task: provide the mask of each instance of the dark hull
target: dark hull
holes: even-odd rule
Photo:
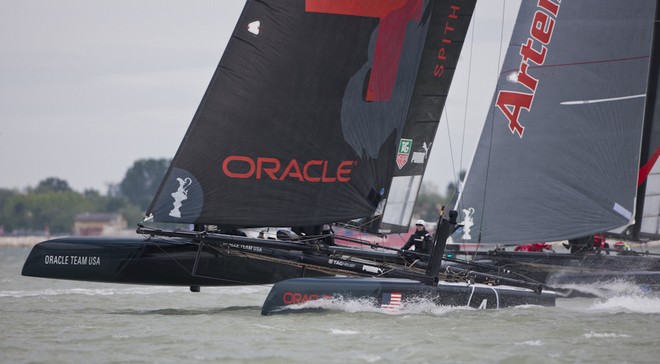
[[[492,251],[477,255],[481,262],[485,262],[500,268],[500,274],[505,275],[514,273],[506,273],[509,269],[515,272],[515,278],[527,277],[533,280],[551,285],[568,284],[585,284],[606,282],[616,280],[623,280],[660,289],[660,258],[656,257],[639,255],[577,254],[534,252],[523,252]]]
[[[330,298],[346,300],[355,299],[370,299],[377,306],[381,307],[388,302],[382,301],[395,293],[400,294],[402,306],[408,301],[428,299],[439,305],[452,306],[467,306],[475,308],[500,308],[523,305],[529,305],[554,306],[556,297],[555,292],[543,292],[539,294],[527,289],[504,286],[468,285],[464,283],[440,283],[437,287],[410,280],[402,279],[370,278],[347,278],[325,277],[323,278],[306,278],[292,279],[276,283],[271,290],[264,303],[262,310],[263,315],[321,310],[317,308],[302,308],[291,306],[323,298]]]
[[[200,245],[188,239],[159,237],[145,238],[135,237],[71,237],[55,239],[43,242],[34,246],[23,267],[22,274],[26,276],[61,279],[99,282],[156,285],[195,286],[219,286],[267,284],[295,277],[326,275],[320,272],[295,266],[224,254],[220,250],[209,245]]]

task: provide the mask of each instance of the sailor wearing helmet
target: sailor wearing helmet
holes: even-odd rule
[[[407,250],[414,245],[415,249],[414,250],[418,253],[429,254],[431,249],[432,243],[432,237],[425,228],[426,224],[425,221],[420,219],[416,223],[416,230],[410,237],[407,242],[402,248],[402,250]]]

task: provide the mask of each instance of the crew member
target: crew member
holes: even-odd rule
[[[329,245],[336,245],[334,239],[334,232],[333,228],[329,225],[325,223],[322,227],[322,236],[321,240],[324,244]]]
[[[629,244],[622,241],[619,241],[614,244],[614,250],[616,251],[618,255],[638,255],[637,251],[632,250]]]
[[[518,246],[515,247],[514,251],[533,252],[540,252],[546,250],[552,250],[552,245],[547,243],[542,242],[538,242],[538,243],[527,244]]]
[[[577,238],[568,240],[568,244],[563,245],[568,249],[570,249],[570,253],[577,254],[583,254],[593,249],[593,236],[586,236],[588,237]]]
[[[414,245],[415,247],[415,252],[426,254],[430,254],[432,243],[432,237],[425,228],[426,222],[420,219],[416,223],[416,231],[411,235],[406,243],[402,248],[402,250],[407,250]]]
[[[606,241],[605,235],[601,234],[595,234],[595,235],[579,238],[569,240],[568,244],[564,244],[565,247],[570,250],[571,253],[579,254],[592,253],[598,253],[603,249],[608,255],[610,246]]]
[[[601,249],[605,250],[608,255],[610,246],[609,245],[606,241],[606,238],[604,234],[596,234],[594,235],[593,236],[593,246],[595,250],[600,251]]]

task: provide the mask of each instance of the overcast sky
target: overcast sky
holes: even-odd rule
[[[0,168],[0,188],[23,188],[36,185],[49,176],[66,180],[78,192],[92,187],[105,194],[108,183],[119,183],[135,160],[146,158],[172,158],[177,149],[219,60],[244,4],[244,0],[56,0],[0,0]],[[475,16],[474,43],[467,41],[447,104],[453,149],[450,154],[446,120],[443,116],[425,179],[443,189],[459,170],[469,165],[492,95],[498,71],[500,52],[500,30],[504,17],[506,46],[520,0],[489,0],[478,2]],[[463,138],[463,122],[467,121],[467,132]]]

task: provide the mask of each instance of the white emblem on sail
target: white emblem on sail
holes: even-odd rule
[[[510,73],[506,76],[506,80],[513,83],[517,83],[518,81],[518,71],[515,71]]]
[[[178,190],[174,192],[170,195],[174,198],[173,209],[169,212],[169,216],[175,217],[177,218],[181,218],[181,214],[180,209],[182,206],[182,201],[187,200],[188,187],[192,184],[192,180],[189,178],[181,179],[183,178],[177,178],[179,185]]]
[[[378,216],[382,215],[385,209],[386,203],[387,203],[387,199],[384,199],[380,201],[377,207],[374,212],[373,216]]]
[[[413,152],[413,154],[411,162],[414,163],[418,163],[420,164],[424,163],[428,155],[429,150],[432,143],[431,143],[427,146],[426,142],[424,142],[422,148],[425,150],[422,152]]]
[[[462,239],[467,240],[473,239],[472,238],[470,234],[471,228],[474,224],[473,220],[474,208],[470,207],[470,208],[462,210],[465,217],[462,223],[463,227],[463,234]]]
[[[258,35],[259,35],[260,29],[260,21],[256,20],[258,21],[254,21],[248,24],[248,31],[253,34]]]

